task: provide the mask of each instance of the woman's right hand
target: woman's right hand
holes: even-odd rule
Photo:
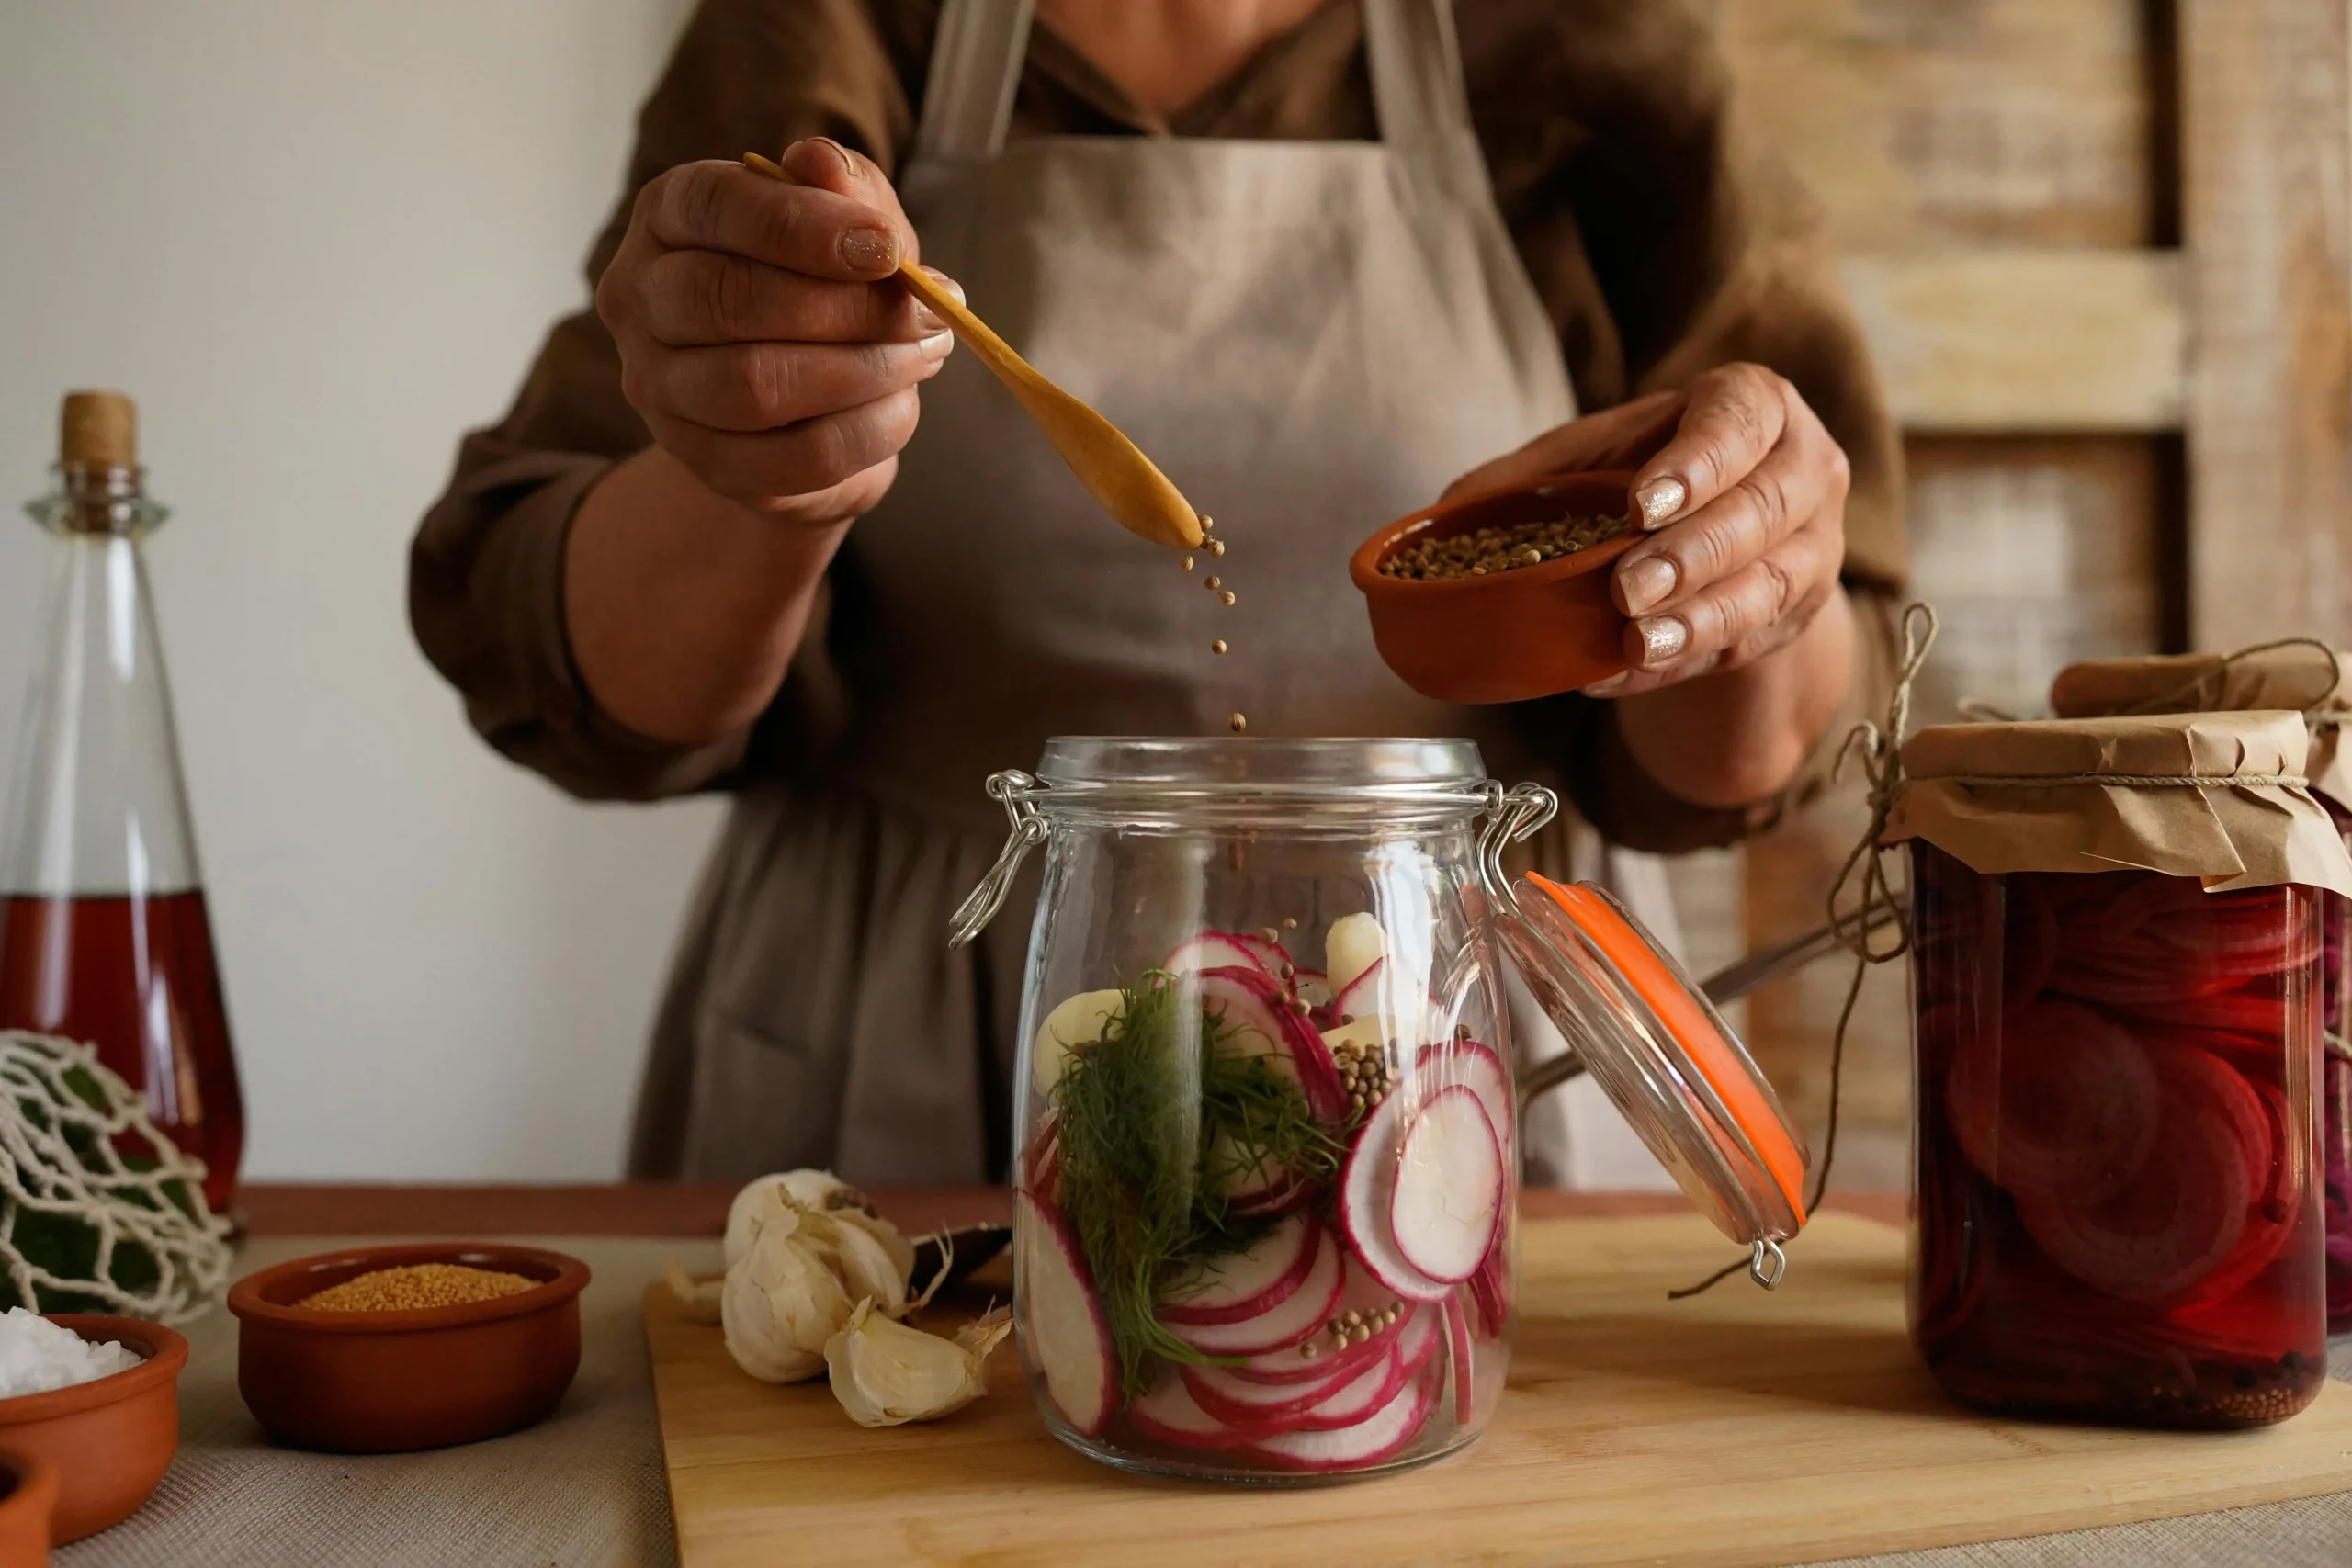
[[[595,308],[620,348],[624,392],[662,450],[717,494],[778,517],[820,526],[844,525],[879,502],[895,476],[898,455],[918,423],[917,384],[935,374],[954,344],[944,325],[891,277],[901,258],[916,254],[916,238],[888,180],[871,162],[824,138],[797,141],[781,158],[789,184],[732,162],[682,164],[650,182],[639,195],[625,240],[596,288]]]

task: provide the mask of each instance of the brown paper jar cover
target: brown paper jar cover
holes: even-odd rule
[[[2135,868],[2200,878],[2211,892],[2295,883],[2352,895],[2352,855],[2324,809],[2301,782],[2308,761],[2308,733],[2300,712],[2270,711],[1951,725],[1921,729],[1902,747],[1903,781],[1889,814],[1887,841],[1924,840],[1984,874],[2021,871],[2099,872]]]
[[[2064,669],[2053,682],[2050,703],[2061,719],[2144,714],[2293,709],[2304,712],[2311,732],[2307,773],[2313,790],[2352,809],[2352,746],[2344,742],[2343,726],[2352,718],[2352,653],[2329,654],[2313,645],[2296,645],[2228,656],[2206,653],[2082,661]]]

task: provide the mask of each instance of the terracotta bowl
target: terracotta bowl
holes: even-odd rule
[[[144,1357],[141,1365],[87,1383],[0,1401],[0,1450],[44,1464],[53,1472],[55,1500],[47,1543],[65,1544],[108,1528],[132,1514],[159,1485],[175,1452],[178,1432],[177,1380],[189,1354],[186,1338],[172,1329],[137,1319],[100,1314],[59,1314],[49,1318],[88,1340],[118,1342]]]
[[[1378,568],[1394,552],[1417,540],[1568,515],[1618,515],[1627,511],[1632,473],[1613,471],[1558,475],[1454,500],[1390,524],[1367,539],[1351,559],[1351,576],[1367,601],[1376,647],[1387,665],[1414,690],[1437,700],[1471,705],[1524,701],[1578,689],[1629,668],[1623,643],[1627,623],[1611,598],[1609,567],[1641,536],[1636,532],[1555,560],[1479,578],[1420,581],[1385,576]]]
[[[59,1481],[54,1465],[35,1453],[0,1451],[0,1568],[43,1568],[48,1562],[53,1513],[58,1497]]]
[[[248,1276],[232,1288],[228,1306],[240,1321],[238,1382],[252,1414],[275,1438],[293,1446],[342,1452],[390,1452],[445,1447],[499,1436],[536,1423],[555,1409],[575,1375],[581,1352],[578,1297],[591,1277],[583,1262],[553,1251],[496,1244],[447,1243],[372,1247],[292,1260]],[[420,1263],[447,1263],[518,1274],[545,1281],[527,1291],[484,1302],[416,1310],[321,1312],[291,1304],[365,1272]]]

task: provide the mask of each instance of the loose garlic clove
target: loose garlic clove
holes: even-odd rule
[[[721,1320],[721,1298],[723,1292],[723,1277],[698,1280],[691,1276],[677,1258],[665,1259],[664,1273],[666,1280],[681,1305],[683,1314],[688,1321],[703,1325],[718,1325]]]
[[[985,1360],[1011,1331],[1010,1312],[1001,1308],[964,1327],[952,1341],[899,1323],[877,1311],[871,1300],[860,1302],[840,1331],[829,1339],[823,1350],[832,1393],[851,1418],[865,1427],[882,1427],[943,1416],[973,1402],[986,1393]]]

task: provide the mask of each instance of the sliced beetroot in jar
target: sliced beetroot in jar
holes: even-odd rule
[[[2255,1201],[2267,1186],[2273,1155],[2268,1118],[2259,1098],[2236,1071],[2210,1053],[2176,1048],[2155,1058],[2163,1107],[2160,1130],[2164,1156],[2147,1161],[2130,1181],[2112,1193],[2092,1198],[2062,1185],[2012,1190],[2026,1227],[2052,1263],[2105,1293],[2131,1302],[2156,1302],[2183,1294],[2208,1280],[2245,1236]]]
[[[2088,1008],[2061,1000],[2046,1000],[2004,1011],[1996,1042],[1964,1042],[1955,1053],[1945,1083],[1952,1131],[1973,1165],[2021,1201],[2063,1193],[2073,1202],[2095,1201],[2122,1187],[2138,1173],[2156,1145],[2162,1108],[2157,1075],[2145,1049],[2122,1028]]]

